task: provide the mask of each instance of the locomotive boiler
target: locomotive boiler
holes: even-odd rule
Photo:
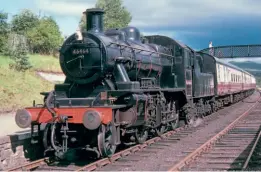
[[[66,78],[63,84],[56,84],[52,92],[41,93],[44,97],[44,104],[26,108],[18,111],[15,118],[17,125],[22,128],[31,127],[32,133],[38,125],[38,133],[41,124],[47,124],[40,138],[47,152],[54,152],[57,157],[62,158],[71,151],[80,150],[90,151],[99,157],[111,156],[120,144],[130,145],[142,143],[150,137],[159,136],[167,131],[177,128],[179,121],[184,120],[188,124],[192,124],[195,119],[215,111],[225,104],[234,102],[250,94],[253,90],[254,84],[243,90],[238,90],[219,95],[218,88],[219,81],[217,75],[216,64],[220,62],[215,57],[196,52],[186,45],[180,43],[169,37],[157,35],[147,36],[142,41],[138,29],[134,27],[117,28],[103,31],[103,10],[95,8],[86,10],[87,28],[82,34],[82,40],[78,40],[74,33],[65,41],[60,50],[60,66]],[[31,141],[35,141],[34,136]],[[247,74],[251,79],[251,75]]]
[[[138,88],[139,82],[132,82],[146,77],[151,78],[161,75],[163,68],[171,66],[172,59],[167,57],[172,57],[171,52],[164,47],[153,44],[141,44],[140,33],[138,29],[134,27],[128,27],[120,29],[113,29],[103,32],[103,11],[95,9],[87,11],[87,32],[83,32],[83,41],[76,41],[74,34],[66,40],[61,49],[60,54],[61,52],[60,62],[62,70],[66,75],[67,79],[78,84],[90,84],[101,81],[111,75],[116,83],[115,87],[119,89],[127,89]]]

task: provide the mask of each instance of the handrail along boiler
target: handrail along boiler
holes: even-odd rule
[[[140,39],[140,31],[134,27],[129,27],[118,29],[110,29],[103,32],[103,10],[95,8],[86,10],[87,30],[82,32],[83,40],[77,40],[74,33],[65,41],[60,50],[60,66],[66,78],[63,84],[56,84],[53,91],[44,94],[44,105],[25,108],[17,111],[15,119],[18,126],[22,128],[32,127],[32,132],[43,123],[47,124],[41,137],[46,151],[54,152],[57,157],[63,158],[68,151],[81,149],[94,152],[97,157],[105,157],[113,155],[119,143],[127,145],[142,143],[147,140],[149,136],[161,135],[168,130],[172,130],[178,127],[178,122],[182,120],[189,124],[193,123],[196,118],[204,116],[219,109],[226,104],[234,103],[251,94],[255,87],[255,80],[252,75],[230,64],[204,53],[195,51],[189,47],[178,42],[169,37],[157,35],[145,37],[145,41]]]

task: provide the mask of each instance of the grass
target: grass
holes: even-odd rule
[[[52,57],[53,56],[36,55],[29,55],[29,60],[31,64],[33,67],[33,69],[42,71],[57,72],[62,72],[60,66],[58,58]]]
[[[9,64],[13,61],[8,57],[0,56],[0,112],[16,110],[20,108],[28,106],[32,106],[33,100],[36,100],[36,103],[43,103],[43,96],[39,92],[49,91],[54,88],[54,84],[44,80],[38,76],[36,74],[35,70],[49,71],[56,72],[61,72],[58,59],[53,57],[48,56],[34,55],[30,55],[30,61],[33,67],[31,70],[24,72],[18,72],[9,68]]]

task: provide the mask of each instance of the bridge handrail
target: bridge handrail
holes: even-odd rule
[[[199,51],[202,52],[210,54],[220,58],[227,58],[244,57],[261,57],[261,44],[255,44],[251,45],[236,45],[222,46],[218,46],[210,48],[206,48],[202,50]]]

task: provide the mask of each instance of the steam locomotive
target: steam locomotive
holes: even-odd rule
[[[189,47],[169,37],[157,35],[147,36],[142,41],[138,29],[134,27],[129,27],[118,29],[110,29],[103,32],[103,16],[104,12],[101,8],[86,9],[87,30],[82,32],[83,40],[77,40],[74,33],[65,41],[60,50],[60,66],[66,77],[64,83],[55,85],[53,91],[41,93],[44,97],[44,104],[40,106],[34,103],[32,107],[18,110],[15,119],[18,126],[22,128],[31,127],[32,134],[37,128],[46,151],[53,151],[57,157],[63,157],[71,150],[79,149],[93,152],[99,157],[107,157],[113,155],[120,144],[141,144],[151,136],[160,136],[168,130],[172,130],[178,127],[179,121],[184,121],[188,124],[192,124],[197,119],[218,110],[224,106],[238,101],[252,94],[256,85],[255,78],[247,72],[228,63],[222,61],[208,54],[195,51]],[[47,124],[41,136],[39,128],[41,124]],[[31,141],[35,141],[33,135]]]

